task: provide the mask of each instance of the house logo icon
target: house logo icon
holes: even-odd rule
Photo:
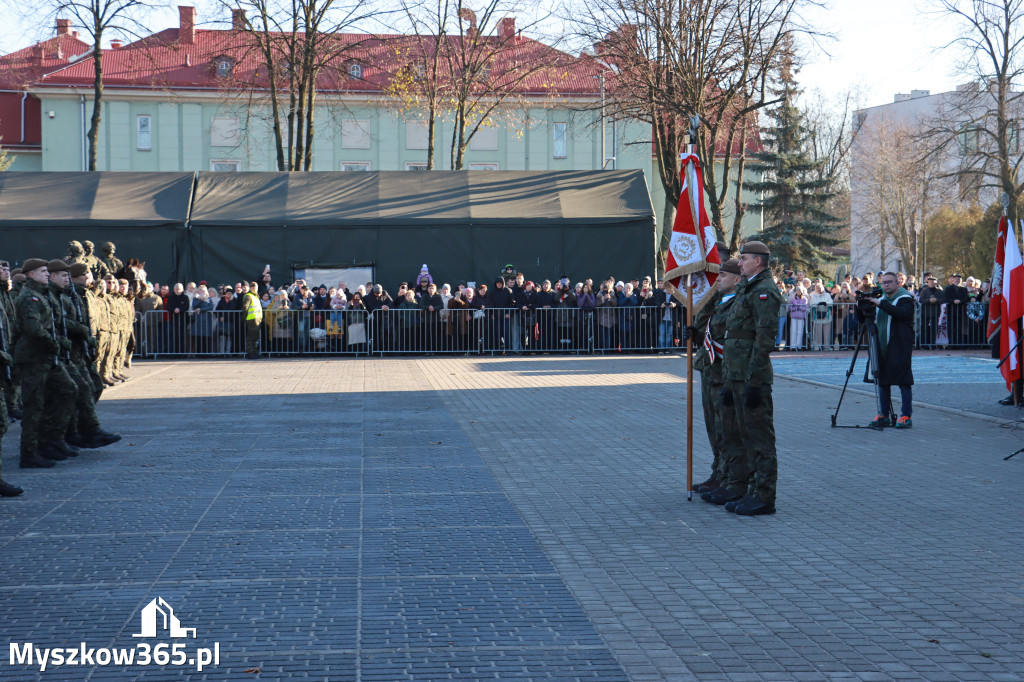
[[[157,637],[158,621],[162,624],[162,629],[168,632],[169,636],[173,638],[179,638],[196,637],[196,628],[183,628],[178,618],[174,615],[172,607],[161,597],[157,597],[144,607],[141,612],[141,632],[131,636],[138,638],[146,638]]]

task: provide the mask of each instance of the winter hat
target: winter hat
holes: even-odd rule
[[[425,280],[429,284],[433,283],[433,280],[429,272],[427,264],[423,264],[419,273],[416,280],[417,287]]]

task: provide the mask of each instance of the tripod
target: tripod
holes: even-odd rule
[[[877,327],[874,321],[869,319],[863,319],[862,327],[846,377],[840,398],[835,411],[831,418],[831,424],[833,428],[873,428],[868,426],[854,425],[837,425],[837,418],[850,378],[854,372],[857,358],[862,347],[866,348],[868,355],[868,364],[865,375],[865,381],[869,380],[873,383],[876,402],[876,414],[882,415],[882,403],[881,390],[878,378],[880,371],[880,350]],[[889,414],[890,424],[895,422],[895,414],[890,400]]]

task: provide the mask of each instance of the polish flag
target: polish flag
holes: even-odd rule
[[[705,207],[701,167],[697,154],[683,154],[681,175],[682,187],[666,260],[666,290],[682,303],[687,304],[686,275],[690,274],[694,305],[690,315],[695,315],[710,298],[721,263],[716,246],[716,233],[708,218]]]
[[[1002,364],[1001,371],[1009,389],[1014,381],[1023,378],[1019,361],[1019,350],[1011,353],[1018,341],[1018,322],[1024,315],[1024,264],[1012,224],[1008,224],[1005,236],[1001,298],[1001,316],[1000,353],[1001,357],[1011,356]]]
[[[992,343],[996,335],[1000,332],[1002,315],[1002,282],[1003,278],[1006,235],[1009,219],[1004,215],[1000,220],[997,233],[997,240],[991,284],[991,292],[986,333],[986,337],[989,343]]]

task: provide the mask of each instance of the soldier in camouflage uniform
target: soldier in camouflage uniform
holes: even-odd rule
[[[106,267],[111,275],[115,276],[122,269],[123,265],[122,261],[115,256],[116,248],[114,244],[108,241],[102,247],[104,255],[101,261]]]
[[[742,275],[738,260],[730,259],[722,265],[716,285],[716,293],[709,313],[698,318],[704,320],[703,325],[687,331],[702,344],[698,355],[702,369],[702,395],[706,422],[714,423],[714,436],[718,442],[714,448],[717,452],[714,481],[697,489],[704,501],[720,505],[742,498],[746,493],[746,485],[750,474],[736,422],[735,405],[726,405],[722,391],[725,385],[723,355],[726,326]],[[709,438],[713,432],[709,426]]]
[[[113,354],[116,338],[116,324],[114,302],[114,291],[117,285],[113,275],[108,275],[102,283],[102,289],[98,289],[99,311],[97,315],[99,331],[98,343],[97,370],[101,377],[102,382],[107,386],[112,386],[116,383],[111,375]]]
[[[121,435],[108,433],[102,430],[95,409],[94,386],[85,365],[88,352],[96,343],[87,324],[80,319],[71,294],[73,290],[70,267],[60,270],[61,261],[50,261],[50,292],[55,300],[54,310],[57,330],[71,342],[70,349],[61,354],[61,359],[68,373],[78,388],[74,413],[64,433],[52,434],[56,437],[78,447],[90,448],[103,447],[121,439]],[[87,272],[86,263],[78,262],[71,267],[78,266],[78,273]]]
[[[8,323],[3,350],[9,354],[13,353],[15,343],[12,327],[15,316],[15,302],[16,296],[13,286],[12,275],[8,261],[0,261],[0,308],[6,315],[6,319]],[[19,391],[16,384],[11,377],[4,377],[0,379],[3,384],[3,396],[8,418],[20,419],[22,415],[19,405],[18,396]],[[4,375],[13,373],[5,370]]]
[[[73,287],[69,294],[76,312],[76,320],[81,322],[89,328],[89,334],[91,338],[90,347],[84,354],[83,361],[83,370],[90,380],[93,387],[94,400],[98,402],[102,393],[104,385],[95,365],[95,359],[97,355],[98,342],[96,333],[97,327],[92,317],[94,306],[90,299],[95,295],[92,289],[93,282],[91,270],[81,264],[74,264],[70,269]]]
[[[103,278],[109,272],[106,266],[94,253],[94,246],[93,242],[87,240],[82,242],[85,258],[85,262],[91,273],[93,281],[97,281]]]
[[[111,375],[114,380],[125,382],[128,378],[124,373],[125,362],[130,362],[130,354],[134,347],[133,329],[134,315],[134,306],[132,300],[128,281],[121,278],[118,282],[118,294],[112,298],[116,305],[116,321],[118,333],[116,346],[113,355]]]
[[[11,382],[13,358],[10,352],[12,348],[11,324],[6,305],[3,300],[4,291],[0,296],[0,391],[5,397],[11,390]],[[24,492],[20,487],[12,485],[0,478],[0,497],[12,497],[20,495]],[[7,433],[9,423],[6,400],[0,398],[0,439]],[[6,261],[3,266],[7,266]]]
[[[752,240],[741,248],[740,267],[747,280],[735,298],[727,321],[724,348],[724,373],[726,381],[721,394],[725,404],[735,406],[737,427],[749,468],[752,472],[744,498],[726,503],[726,509],[741,515],[771,514],[775,512],[777,460],[773,419],[772,387],[773,375],[770,354],[774,348],[778,322],[778,312],[783,301],[768,267],[770,253],[766,244]]]
[[[76,262],[85,262],[86,260],[83,246],[78,240],[73,240],[68,243],[67,252],[63,259],[63,263],[70,264]]]
[[[48,289],[48,261],[33,258],[25,261],[22,269],[28,278],[16,302],[16,320],[14,328],[17,339],[14,355],[15,374],[21,382],[24,407],[19,464],[24,468],[46,468],[54,466],[54,460],[66,459],[74,453],[63,440],[45,439],[46,434],[58,433],[62,434],[66,431],[77,395],[77,388],[58,358],[59,354],[70,350],[71,342],[57,334],[53,306]]]

